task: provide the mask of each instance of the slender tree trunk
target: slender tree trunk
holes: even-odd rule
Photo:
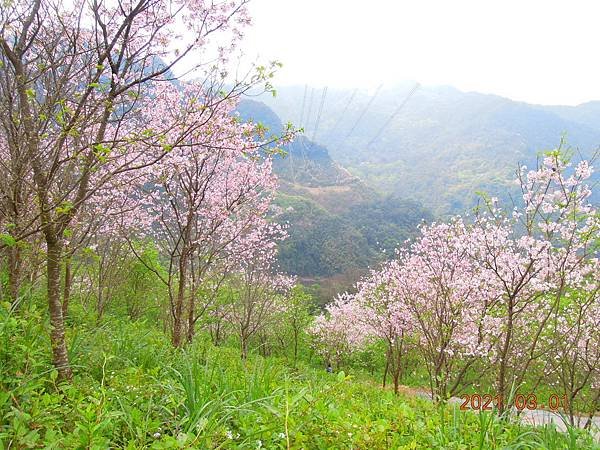
[[[433,381],[434,379],[435,392],[432,393],[434,402],[438,403],[445,398],[445,383],[444,379],[443,368],[445,364],[445,353],[444,353],[446,346],[442,343],[442,351],[437,355],[436,362],[434,368],[434,374]]]
[[[500,415],[504,413],[506,407],[506,403],[511,399],[506,398],[507,384],[507,375],[508,355],[512,338],[513,324],[513,307],[512,300],[511,298],[508,309],[507,328],[500,359],[500,365],[498,379],[498,393],[500,396],[501,401],[498,410]]]
[[[216,347],[220,345],[221,335],[221,322],[219,319],[219,321],[209,327],[213,343]]]
[[[393,375],[394,391],[395,394],[398,394],[399,390],[399,371],[395,370]]]
[[[42,227],[47,246],[47,290],[51,327],[51,332],[50,336],[53,355],[53,362],[58,371],[59,380],[70,380],[72,376],[65,340],[64,319],[63,321],[60,287],[60,261],[61,243],[58,236],[62,235],[54,231],[54,225],[50,217],[48,190],[49,182],[41,167],[39,149],[39,137],[36,131],[36,125],[30,108],[28,95],[29,81],[24,70],[22,52],[15,53],[9,47],[4,40],[0,39],[4,51],[14,68],[16,77],[16,90],[19,96],[20,116],[24,132],[24,142],[27,155],[30,160],[36,189]],[[37,0],[34,4],[34,9],[38,11],[41,2]]]
[[[188,319],[187,338],[187,342],[190,343],[192,342],[195,334],[195,297],[193,292],[189,295],[188,312]]]
[[[401,346],[398,348],[394,348],[394,352],[392,356],[394,358],[392,366],[393,370],[394,393],[398,395],[399,389],[399,383],[401,375],[401,370],[402,350]]]
[[[241,359],[246,360],[247,358],[248,348],[247,350],[248,345],[246,333],[242,332],[240,336],[241,352]]]
[[[263,334],[259,334],[261,353],[263,357],[267,357],[271,355],[271,349],[269,345],[267,337]]]
[[[66,320],[68,316],[68,309],[70,297],[72,281],[72,276],[73,278],[71,267],[71,257],[67,257],[65,261],[64,278],[63,292],[62,311],[63,319]]]
[[[53,239],[46,237],[47,249],[47,291],[49,306],[51,328],[51,332],[50,336],[53,356],[53,362],[58,371],[59,380],[72,380],[72,371],[70,367],[65,337],[65,330],[62,309],[60,282],[60,262],[61,244],[58,239]]]
[[[387,379],[387,375],[389,370],[390,361],[391,353],[389,348],[388,348],[386,356],[386,363],[383,376],[382,387],[385,388],[386,386]]]
[[[179,266],[179,275],[177,295],[175,305],[173,321],[173,337],[172,342],[174,347],[178,348],[182,346],[183,326],[183,307],[185,298],[185,294],[187,271],[187,259],[184,251],[180,257]]]
[[[21,278],[21,251],[18,244],[8,248],[8,274],[9,294],[13,302],[17,300],[19,294]]]

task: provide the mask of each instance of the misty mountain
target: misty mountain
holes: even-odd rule
[[[357,177],[352,175],[332,159],[327,148],[312,141],[300,133],[291,144],[284,146],[286,157],[275,157],[274,162],[275,170],[282,180],[288,184],[296,184],[306,187],[319,187],[351,184],[358,181]],[[272,109],[261,102],[245,99],[238,104],[237,111],[243,120],[259,123],[267,129],[267,137],[275,137],[280,136],[285,132],[282,122]]]
[[[566,120],[584,125],[596,130],[600,130],[600,101],[591,101],[593,102],[588,102],[575,106],[541,106],[539,108],[552,112]]]
[[[518,102],[497,96],[470,92],[466,93],[450,87],[421,87],[407,100],[413,85],[409,83],[372,92],[356,90],[326,90],[299,87],[279,88],[277,98],[265,100],[281,118],[304,128],[306,133],[328,149],[331,156],[365,184],[376,191],[418,201],[438,214],[460,213],[473,207],[481,191],[506,199],[516,191],[512,180],[519,163],[534,167],[541,152],[558,147],[563,134],[571,147],[585,156],[590,156],[600,143],[600,102],[593,102],[573,107],[564,106],[548,107]]]
[[[280,210],[277,220],[283,223],[289,223],[289,237],[281,246],[279,256],[280,267],[287,272],[308,279],[318,279],[352,273],[363,273],[369,266],[383,259],[401,243],[415,234],[417,226],[424,219],[431,219],[431,214],[417,202],[394,195],[382,195],[368,187],[331,157],[327,148],[314,142],[304,135],[299,135],[294,141],[283,148],[287,156],[275,156],[274,168],[280,179],[280,187],[276,200]],[[268,129],[267,135],[280,135],[284,128],[278,116],[263,103],[251,100],[242,100],[237,109],[241,120],[259,123]],[[350,283],[356,280],[357,274],[350,277]]]

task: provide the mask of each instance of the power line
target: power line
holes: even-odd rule
[[[347,132],[346,138],[350,137],[350,136],[358,125],[377,96],[379,92],[383,85],[381,83],[377,88],[375,92],[361,113],[352,127],[348,133]]]
[[[402,102],[394,111],[383,125],[376,134],[369,142],[367,145],[368,147],[372,145],[380,136],[393,120],[399,113],[421,85],[417,82],[409,92]]]
[[[321,102],[319,108],[315,125],[314,130],[312,136],[312,140],[315,141],[315,139],[320,121],[322,112],[324,105],[328,87],[324,87],[322,93]]]
[[[355,96],[358,91],[357,87],[352,93],[348,101],[342,111],[336,122],[330,131],[330,134],[334,134],[333,133],[338,126],[342,121],[347,111]]]
[[[306,119],[306,123],[305,132],[308,128],[308,126],[311,115],[312,109],[313,100],[314,96],[314,88],[311,88],[310,98],[309,102],[309,106],[307,115]]]
[[[302,127],[303,122],[304,118],[304,114],[306,99],[307,95],[308,85],[305,85],[304,93],[303,98],[301,110],[300,120],[298,124],[299,127]]]
[[[299,126],[302,128],[308,128],[304,126],[305,114],[305,109],[308,90],[308,85],[306,84],[305,86],[301,110],[301,114]],[[296,172],[294,169],[294,159],[293,155],[294,149],[294,142],[290,146],[289,157],[290,169],[292,176],[292,180],[296,183]],[[306,120],[308,124],[311,113],[314,93],[314,88],[311,88],[311,92],[310,96],[308,112],[306,116]],[[302,159],[306,163],[306,155],[304,145],[300,147],[300,151]],[[301,140],[302,140],[302,136],[298,136],[296,143]]]
[[[306,156],[307,148],[306,143],[307,139],[302,139],[301,142],[303,149],[302,154],[303,152],[304,162],[304,169],[305,171],[312,179],[313,180],[318,183],[318,179],[315,176],[313,172],[313,168],[311,166],[309,161],[310,161]]]

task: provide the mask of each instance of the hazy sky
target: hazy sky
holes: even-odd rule
[[[275,85],[302,84],[353,87],[385,84],[414,79],[426,85],[451,85],[461,89],[497,94],[518,100],[544,104],[576,104],[591,100],[600,100],[600,1],[508,0],[498,1],[476,0],[366,0],[252,0],[250,7],[255,24],[248,32],[244,47],[248,56],[279,60],[285,64],[275,81]]]

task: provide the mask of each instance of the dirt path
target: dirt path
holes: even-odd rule
[[[555,423],[558,430],[563,431],[567,431],[567,428],[563,419],[559,414],[548,410],[538,409],[536,410],[523,410],[520,416],[522,422],[531,425],[538,426],[551,423]],[[591,430],[596,441],[600,443],[600,416],[594,416],[592,419],[592,426]],[[576,425],[578,428],[583,428],[587,422],[588,418],[579,416]]]
[[[543,409],[530,410],[524,409],[519,416],[520,420],[524,424],[536,426],[542,426],[547,424],[554,423],[559,431],[567,432],[567,427],[565,422],[559,413]],[[399,392],[406,395],[424,398],[431,400],[431,394],[425,389],[401,385],[399,388]],[[591,430],[595,440],[600,443],[600,415],[597,415],[592,418],[592,423]],[[587,416],[578,416],[578,420],[576,426],[583,429],[588,420]],[[463,400],[453,396],[448,402],[455,404],[462,404]],[[516,414],[517,408],[513,408]]]

